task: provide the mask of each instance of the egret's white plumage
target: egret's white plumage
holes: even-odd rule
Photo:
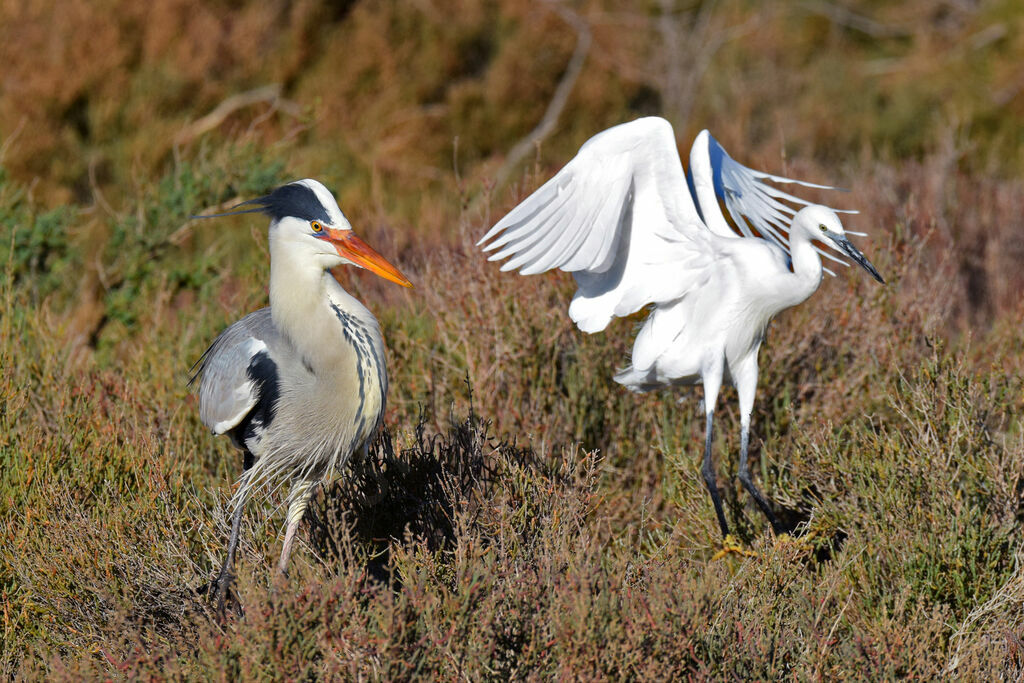
[[[356,237],[330,192],[319,182],[307,179],[283,186],[266,196],[245,203],[257,206],[234,213],[261,212],[270,215],[269,239],[271,260],[270,306],[245,316],[221,333],[197,364],[194,379],[199,378],[200,418],[216,434],[227,434],[243,453],[245,470],[233,501],[235,509],[228,555],[217,584],[218,598],[223,609],[244,503],[256,488],[266,483],[291,480],[286,532],[279,568],[285,570],[294,536],[316,483],[340,470],[355,450],[365,446],[382,420],[388,385],[381,331],[372,313],[342,288],[327,269],[344,264],[362,266],[404,286],[412,286],[396,269]]]
[[[820,284],[823,271],[820,254],[845,265],[844,257],[853,259],[881,282],[878,272],[847,239],[836,209],[815,205],[775,187],[772,183],[791,183],[822,189],[832,188],[755,171],[735,162],[706,130],[698,135],[691,150],[689,178],[683,171],[672,128],[663,118],[649,117],[614,127],[590,138],[564,168],[500,220],[480,241],[492,260],[509,259],[500,268],[531,275],[556,268],[573,273],[578,286],[568,313],[581,330],[592,333],[605,329],[613,317],[623,317],[653,305],[634,342],[631,363],[614,378],[636,392],[665,386],[704,383],[707,426],[704,472],[723,533],[728,533],[709,460],[714,402],[723,380],[737,385],[741,411],[742,435],[740,478],[777,529],[775,516],[750,480],[746,460],[749,419],[757,378],[757,353],[769,321],[781,311],[804,301]],[[718,203],[722,200],[740,232],[730,227]]]

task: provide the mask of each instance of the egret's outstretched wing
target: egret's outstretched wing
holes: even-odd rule
[[[651,117],[616,126],[591,138],[562,170],[502,218],[480,241],[486,251],[496,251],[489,260],[509,259],[500,269],[533,274],[556,268],[573,273],[579,287],[568,312],[582,330],[593,333],[605,328],[612,317],[629,315],[645,305],[677,299],[706,277],[705,271],[714,258],[717,238],[702,224],[688,190],[671,125],[663,119]]]
[[[808,205],[812,203],[786,192],[764,181],[783,184],[794,184],[813,188],[834,190],[838,188],[783,177],[757,171],[744,166],[732,159],[724,149],[705,129],[695,139],[691,152],[690,164],[693,181],[698,184],[703,180],[696,176],[709,167],[715,195],[723,201],[734,222],[745,236],[754,236],[751,226],[763,237],[773,242],[789,253],[788,232],[797,209],[787,204]],[[819,252],[830,260],[847,265],[847,261],[815,245]],[[832,209],[838,213],[857,214],[856,210]]]
[[[276,387],[267,386],[268,375],[276,375],[276,368],[270,356],[270,347],[281,342],[279,333],[273,324],[269,307],[250,314],[233,324],[221,333],[193,368],[190,384],[199,379],[200,418],[202,422],[216,434],[222,434],[236,427],[264,400],[270,399],[269,394],[276,393]]]

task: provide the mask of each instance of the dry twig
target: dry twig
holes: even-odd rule
[[[502,186],[518,163],[534,148],[552,133],[580,74],[591,45],[591,32],[586,22],[576,13],[561,6],[553,7],[563,19],[573,27],[577,35],[577,41],[573,54],[540,122],[526,137],[518,141],[511,149],[502,166],[495,175],[495,187]]]
[[[209,113],[185,127],[176,137],[176,145],[185,144],[206,133],[219,127],[230,115],[239,110],[260,103],[270,103],[273,110],[282,110],[294,116],[298,116],[300,112],[299,106],[295,103],[280,97],[280,84],[271,84],[233,95],[225,99]]]

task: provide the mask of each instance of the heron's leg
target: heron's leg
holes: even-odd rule
[[[289,506],[287,515],[286,532],[278,568],[280,574],[286,574],[289,558],[297,529],[304,515],[314,488],[315,482],[301,481],[294,484],[291,495],[292,501]]]
[[[756,389],[758,369],[755,354],[740,366],[734,374],[736,380],[741,418],[741,446],[738,476],[742,484],[752,497],[768,520],[776,534],[782,534],[784,530],[772,510],[766,498],[753,483],[748,463],[748,453],[750,418]]]
[[[233,514],[231,533],[229,539],[226,557],[216,581],[216,598],[218,611],[223,615],[230,585],[233,580],[233,566],[240,535],[240,527],[244,506],[244,501],[240,501]]]
[[[240,537],[240,527],[246,500],[244,496],[239,500],[232,517],[232,525],[225,560],[215,582],[216,589],[215,594],[218,612],[222,615],[224,614],[228,593],[230,585],[234,578],[233,573],[234,560]],[[243,454],[243,471],[247,471],[254,465],[254,457],[251,452],[246,449]]]
[[[704,375],[706,423],[705,444],[702,474],[713,503],[719,524],[724,538],[729,535],[728,527],[716,482],[712,459],[713,425],[713,418],[714,408],[721,382],[721,368],[716,372],[710,372]]]

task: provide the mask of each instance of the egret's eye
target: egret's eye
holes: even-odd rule
[[[324,230],[322,224],[318,221],[311,221],[311,227],[314,233],[320,233]]]
[[[819,227],[822,232],[827,232],[828,229],[827,228],[824,224],[820,224]]]

